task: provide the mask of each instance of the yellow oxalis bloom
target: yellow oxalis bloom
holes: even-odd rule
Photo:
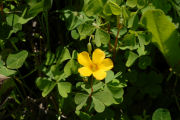
[[[78,54],[78,62],[82,65],[84,66],[80,68],[79,67],[78,72],[83,76],[89,76],[93,75],[97,80],[103,80],[106,76],[106,71],[107,71],[113,68],[113,63],[111,59],[107,58],[105,58],[105,54],[101,49],[98,49],[94,50],[94,51],[92,55],[92,60],[90,59],[89,54],[90,53],[86,52],[85,51]]]

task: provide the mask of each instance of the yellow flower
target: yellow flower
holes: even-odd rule
[[[101,49],[98,49],[94,50],[94,51],[92,55],[92,61],[90,58],[88,52],[85,52],[85,51],[78,54],[78,62],[82,65],[84,66],[80,68],[79,67],[78,72],[79,72],[81,76],[89,76],[93,75],[97,80],[103,80],[106,76],[106,71],[107,71],[113,68],[113,63],[111,59],[107,58],[105,58],[105,54]]]

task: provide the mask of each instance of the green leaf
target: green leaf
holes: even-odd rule
[[[171,120],[171,116],[169,110],[167,109],[161,108],[159,108],[153,113],[152,120]]]
[[[114,98],[119,99],[123,97],[124,92],[123,88],[122,88],[118,86],[114,86],[113,84],[109,84],[105,86],[105,90],[109,91],[112,95]]]
[[[88,23],[83,23],[85,24],[81,24],[78,28],[78,31],[80,36],[80,40],[85,39],[86,39],[87,36],[89,36],[94,32],[95,28],[95,27]]]
[[[134,7],[137,5],[137,0],[127,0],[126,3],[126,5],[133,8]]]
[[[80,111],[75,111],[76,115],[81,119],[79,120],[91,120],[91,116],[84,112]]]
[[[100,113],[104,111],[105,109],[105,105],[99,100],[94,97],[92,97],[94,105],[94,109],[98,112]]]
[[[103,7],[105,4],[107,0],[88,0],[90,1],[86,4],[85,5],[83,9],[87,15],[88,16],[94,16],[102,12],[103,8]]]
[[[56,85],[56,82],[51,81],[47,84],[46,85],[44,89],[43,88],[42,96],[45,97],[53,90]]]
[[[100,47],[101,45],[101,43],[106,45],[106,43],[107,45],[110,39],[110,35],[106,32],[100,29],[97,29],[95,35],[95,40],[96,46]]]
[[[31,5],[29,10],[28,11],[28,15],[29,17],[33,17],[37,16],[40,12],[42,12],[44,8],[43,9],[44,1],[45,0],[41,0],[40,2],[32,4],[29,5]]]
[[[28,52],[26,50],[22,50],[24,51],[21,51],[16,54],[9,54],[6,61],[7,67],[11,69],[17,69],[21,67],[25,61],[28,56]]]
[[[110,95],[109,91],[99,91],[101,92],[97,92],[92,95],[93,97],[100,101],[107,106],[109,106],[114,103],[116,103],[116,102],[113,98],[111,94]]]
[[[138,48],[138,46],[136,42],[136,36],[133,34],[126,34],[123,38],[120,44],[120,49],[124,50],[128,49],[133,50]]]
[[[80,37],[79,33],[75,30],[72,30],[71,33],[72,38],[74,39],[78,39]]]
[[[74,99],[76,104],[78,104],[78,107],[77,105],[76,110],[80,110],[86,103],[87,100],[89,96],[88,94],[78,93],[76,94]]]
[[[129,53],[128,58],[126,64],[127,68],[128,67],[132,66],[135,61],[138,57],[139,56],[135,53],[131,51],[129,51],[128,55]]]
[[[141,19],[141,23],[148,29],[148,31],[152,33],[152,41],[159,49],[165,57],[167,61],[176,72],[180,72],[180,56],[176,54],[180,53],[180,49],[179,45],[180,41],[178,34],[176,30],[176,27],[163,12],[164,11],[158,10],[149,10],[145,12]]]
[[[18,15],[14,14],[9,14],[6,18],[7,24],[10,26],[12,26],[18,23],[19,17]]]
[[[114,78],[114,72],[110,70],[108,71],[107,72],[107,76],[106,74],[105,82],[106,84],[113,80]]]
[[[78,66],[79,66],[78,62],[72,59],[68,61],[64,68],[64,73],[68,76],[70,76],[72,73],[77,74],[78,70]]]
[[[137,7],[140,9],[144,7],[147,3],[147,1],[145,0],[137,0]]]
[[[68,49],[66,48],[65,47],[62,51],[60,56],[57,61],[57,65],[58,65],[65,61],[72,58],[71,57],[71,56]]]
[[[16,71],[14,70],[9,69],[4,66],[3,66],[1,67],[0,68],[0,73],[3,75],[8,76],[12,75],[16,73]]]
[[[119,5],[112,1],[109,1],[109,5],[111,9],[113,15],[121,15],[122,13],[122,11]]]
[[[136,13],[131,13],[131,15],[128,21],[128,28],[136,29],[138,26],[139,19],[137,13],[135,12]]]
[[[68,93],[72,92],[71,91],[72,84],[68,82],[59,82],[58,85],[58,90],[60,95],[65,98],[68,97]]]

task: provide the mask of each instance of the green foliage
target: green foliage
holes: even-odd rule
[[[180,40],[178,34],[176,30],[176,27],[169,19],[161,10],[150,10],[146,12],[145,12],[143,16],[142,17],[141,21],[144,26],[152,33],[152,41],[160,50],[166,58],[167,62],[171,65],[171,67],[175,69],[175,71],[179,72],[180,70],[180,64],[179,66],[180,57],[175,54],[180,52],[179,41]]]
[[[152,120],[171,120],[171,116],[168,109],[158,108],[160,109],[158,109],[153,113]]]
[[[63,1],[55,0],[0,0],[0,75],[8,76],[6,80],[0,78],[0,119],[31,120],[37,119],[52,120],[68,119],[69,120],[163,120],[180,119],[179,110],[179,91],[178,87],[180,84],[179,80],[180,70],[180,36],[179,32],[180,16],[180,0],[61,0]],[[113,68],[106,72],[106,78],[100,81],[91,76],[85,77],[79,74],[79,68],[82,67],[78,62],[78,54],[84,51],[88,52],[91,59],[93,55],[93,51],[98,48],[104,51],[106,58],[112,59],[113,63]]]

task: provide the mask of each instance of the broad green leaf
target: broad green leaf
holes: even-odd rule
[[[81,24],[78,28],[78,31],[80,36],[80,40],[85,39],[86,39],[87,36],[89,36],[94,32],[95,28],[94,26],[88,23],[83,23],[85,24]]]
[[[110,70],[111,71],[107,71],[107,74],[105,79],[105,83],[108,83],[114,79],[114,72]]]
[[[140,9],[144,7],[147,3],[147,0],[137,0],[137,7]]]
[[[56,82],[50,81],[45,87],[43,90],[42,95],[44,97],[45,97],[53,90],[56,85]]]
[[[107,0],[88,0],[90,1],[86,4],[85,5],[83,9],[87,15],[88,16],[94,16],[102,12],[103,8],[103,7],[105,4]]]
[[[64,73],[68,76],[70,76],[73,72],[75,75],[78,71],[78,66],[79,66],[78,62],[72,59],[70,60],[66,63],[66,64],[64,68]]]
[[[72,92],[71,91],[72,84],[68,82],[59,82],[58,85],[58,90],[60,95],[65,98],[68,97],[68,93]]]
[[[74,39],[78,39],[80,36],[78,32],[76,31],[78,30],[72,30],[71,33],[72,38]]]
[[[108,84],[105,86],[105,90],[111,93],[114,98],[119,99],[123,97],[124,92],[123,88],[119,87],[120,86],[115,86],[112,84]]]
[[[158,109],[153,113],[152,120],[171,120],[171,116],[170,113],[168,109],[160,108]]]
[[[6,18],[7,24],[10,26],[12,26],[18,23],[19,17],[18,15],[14,14],[9,14]]]
[[[105,109],[105,105],[99,100],[94,97],[92,97],[94,105],[94,109],[98,112],[100,113],[104,111]]]
[[[141,23],[148,29],[148,31],[152,33],[152,41],[159,49],[165,57],[167,61],[176,72],[180,72],[180,56],[177,54],[180,54],[180,49],[179,42],[180,44],[180,39],[176,30],[176,27],[163,12],[163,11],[157,9],[155,10],[149,10],[145,12],[141,19]]]
[[[60,56],[57,61],[57,65],[58,65],[65,61],[72,58],[71,57],[71,56],[68,49],[66,48],[65,47],[62,51]]]
[[[131,13],[131,15],[128,21],[128,28],[136,29],[138,26],[139,19],[137,13]]]
[[[111,6],[110,8],[110,4],[111,3],[107,2],[104,7],[103,9],[103,13],[108,16],[112,15]]]
[[[8,68],[13,69],[17,69],[21,67],[25,61],[28,56],[28,52],[26,50],[22,50],[24,51],[21,51],[15,54],[9,54],[6,61],[7,67]]]
[[[117,15],[121,15],[122,13],[122,11],[119,5],[112,1],[109,1],[109,5],[111,9],[112,13],[112,14]]]
[[[49,83],[50,85],[51,80],[45,77],[38,77],[35,82],[37,87],[41,90],[43,91],[43,89],[47,86],[48,86]]]
[[[133,8],[134,7],[137,5],[137,0],[127,0],[126,3],[126,5]]]
[[[128,67],[132,66],[135,61],[138,57],[139,56],[135,53],[131,51],[129,51],[128,55],[129,53],[128,58],[126,64],[127,68]]]
[[[99,82],[97,83],[93,83],[93,92],[95,92],[103,88],[104,84],[103,82]],[[91,87],[89,86],[86,85],[88,84],[82,84],[81,87],[83,89],[90,94],[91,92]]]
[[[0,73],[3,75],[8,76],[12,75],[16,73],[16,71],[14,70],[9,69],[4,66],[3,66],[1,67],[0,68]]]
[[[88,94],[78,93],[75,95],[74,101],[75,99],[75,103],[79,106],[76,107],[76,110],[80,110],[86,103],[87,100],[89,96]]]
[[[40,12],[42,12],[44,8],[43,9],[44,1],[45,0],[41,0],[40,2],[33,4],[29,4],[31,5],[29,10],[28,11],[28,15],[29,17],[33,17],[37,16]]]
[[[110,39],[110,35],[106,32],[100,29],[97,29],[95,35],[95,40],[96,46],[100,47],[102,42],[102,44],[107,44],[108,44],[108,43]]]
[[[92,95],[93,97],[100,101],[107,106],[109,106],[114,103],[116,103],[116,102],[113,98],[111,94],[107,91],[99,91],[101,92],[97,92]]]

